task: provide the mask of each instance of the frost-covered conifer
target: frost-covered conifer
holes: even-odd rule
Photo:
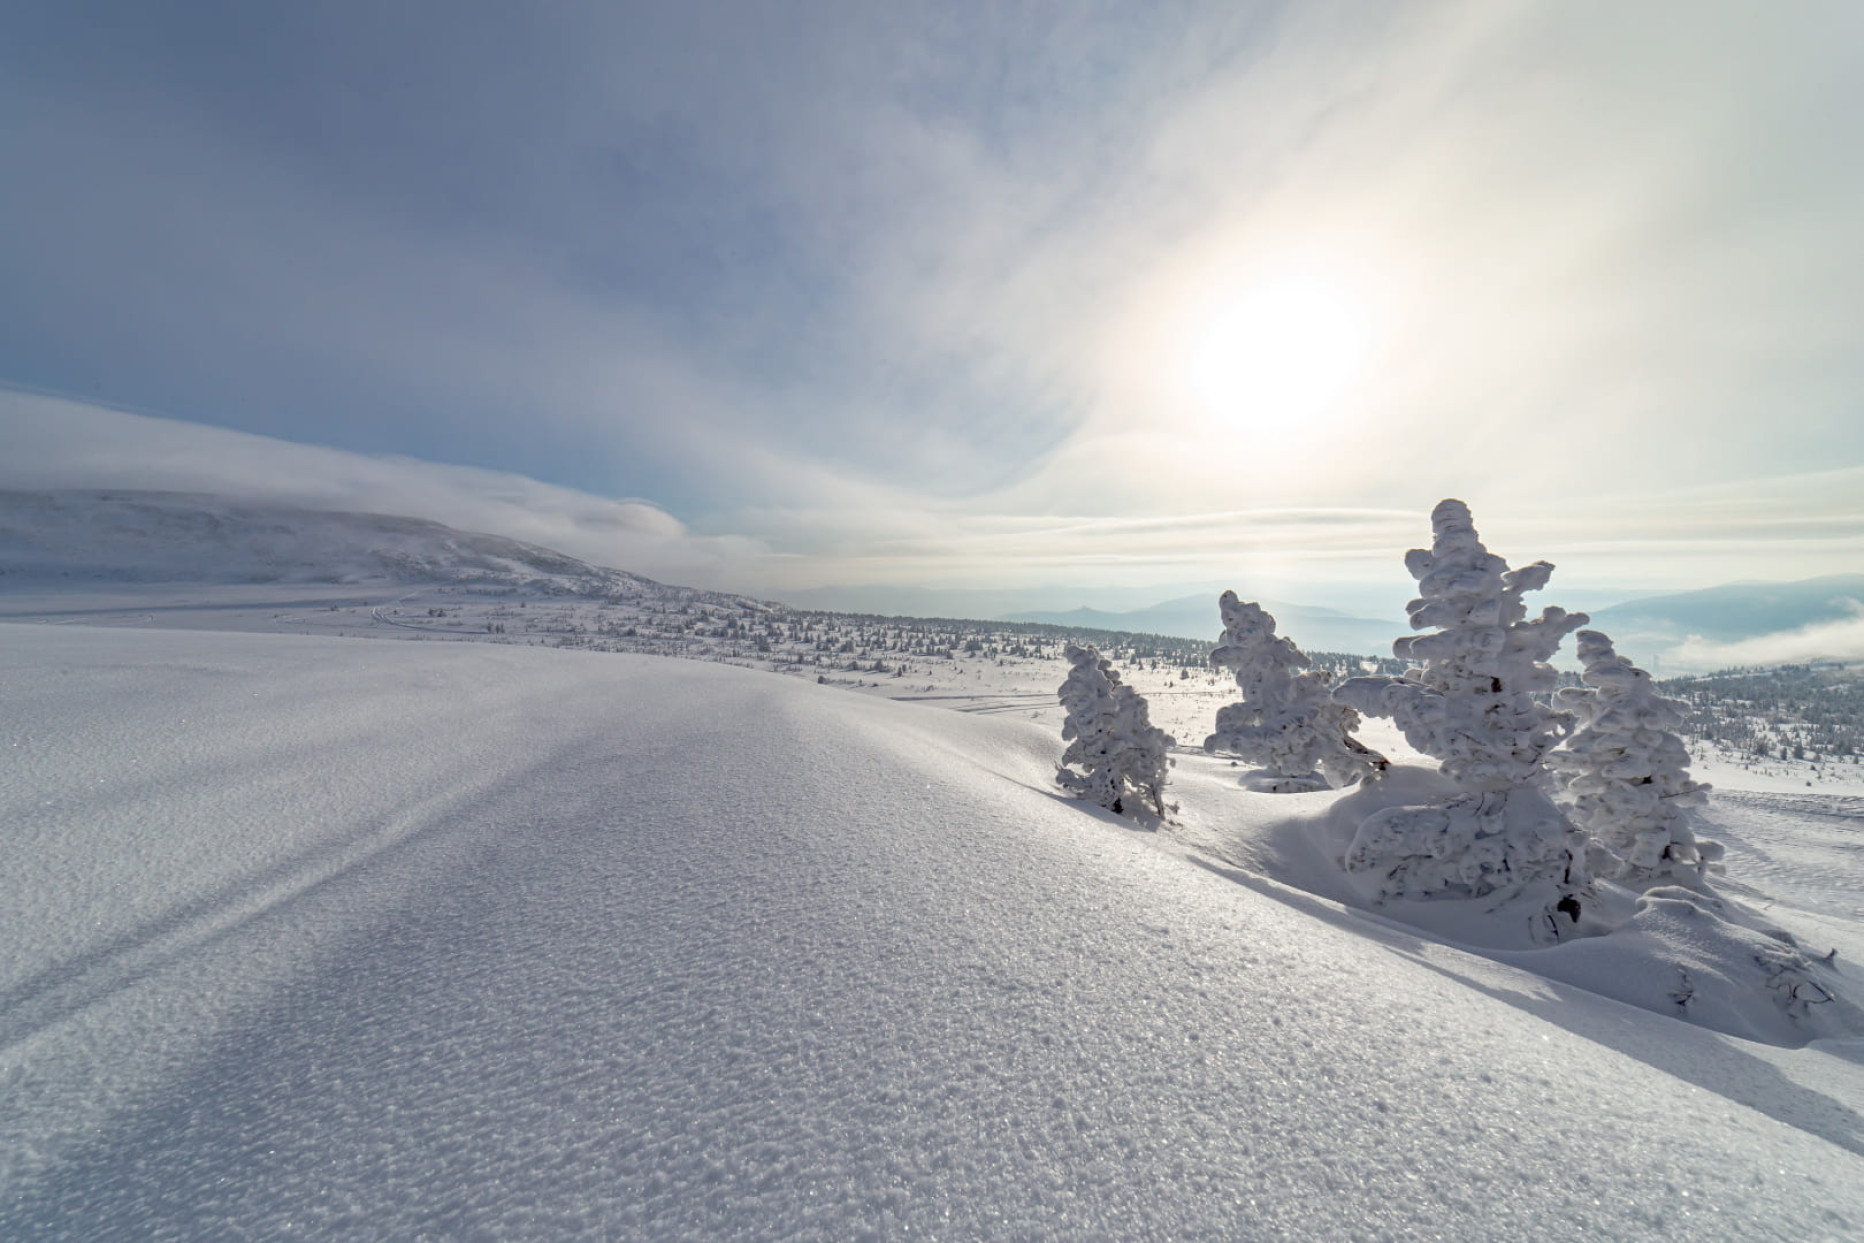
[[[1553,567],[1544,560],[1514,571],[1482,545],[1465,503],[1448,498],[1433,510],[1434,546],[1408,552],[1405,565],[1421,587],[1407,609],[1413,629],[1433,631],[1396,640],[1393,654],[1419,663],[1402,678],[1362,677],[1347,680],[1335,692],[1335,700],[1367,714],[1393,718],[1413,747],[1442,761],[1439,770],[1458,786],[1459,794],[1435,805],[1385,808],[1362,822],[1345,858],[1349,870],[1379,874],[1384,896],[1414,898],[1477,898],[1501,892],[1545,894],[1548,911],[1556,907],[1577,920],[1576,891],[1586,883],[1584,838],[1539,787],[1545,779],[1544,756],[1558,743],[1571,718],[1534,700],[1534,692],[1553,690],[1557,678],[1547,662],[1565,635],[1589,619],[1554,607],[1528,621],[1522,595],[1545,585]],[[1536,933],[1557,931],[1550,918]]]
[[[1580,723],[1577,732],[1547,758],[1560,784],[1558,797],[1576,824],[1594,837],[1593,870],[1638,889],[1696,879],[1718,864],[1724,850],[1719,843],[1695,840],[1684,807],[1700,805],[1711,787],[1688,777],[1688,751],[1671,729],[1683,723],[1683,702],[1658,695],[1649,674],[1615,651],[1611,640],[1599,631],[1581,630],[1576,637],[1586,687],[1562,689],[1555,698]]]
[[[1250,778],[1251,787],[1264,792],[1302,792],[1347,785],[1384,768],[1385,760],[1350,737],[1360,718],[1354,709],[1331,700],[1327,672],[1312,669],[1310,660],[1289,638],[1276,636],[1276,620],[1256,603],[1240,601],[1234,592],[1225,591],[1219,601],[1225,627],[1223,637],[1209,658],[1211,666],[1231,670],[1244,700],[1219,709],[1215,731],[1202,744],[1207,751],[1223,750],[1262,767],[1263,772]]]
[[[1070,644],[1064,652],[1072,667],[1058,694],[1067,713],[1062,737],[1069,742],[1057,774],[1058,783],[1081,797],[1090,798],[1118,814],[1124,811],[1124,799],[1129,793],[1143,797],[1158,815],[1164,815],[1163,790],[1172,738],[1149,723],[1147,703],[1133,688],[1122,683],[1110,664],[1095,648]]]

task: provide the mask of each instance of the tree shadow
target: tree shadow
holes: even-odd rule
[[[1188,857],[1198,866],[1322,921],[1369,940],[1444,977],[1674,1077],[1864,1156],[1864,1118],[1842,1102],[1796,1083],[1771,1062],[1745,1051],[1738,1039],[1527,971],[1515,964],[1496,962],[1498,968],[1518,972],[1535,983],[1533,990],[1505,988],[1443,960],[1440,951],[1449,950],[1492,962],[1474,949],[1431,940],[1373,914],[1342,906],[1272,880],[1193,855]],[[1864,1064],[1864,1042],[1825,1041],[1817,1051]]]

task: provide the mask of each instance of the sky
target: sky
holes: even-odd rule
[[[1842,0],[1769,7],[1743,3],[867,4],[19,3],[0,11],[0,485],[204,488],[406,512],[514,535],[677,582],[817,600],[1019,592],[1022,604],[1143,603],[1211,582],[1266,596],[1391,610],[1411,592],[1399,560],[1444,495],[1467,499],[1491,548],[1518,564],[1545,557],[1590,605],[1642,591],[1864,571],[1864,160],[1864,7]]]

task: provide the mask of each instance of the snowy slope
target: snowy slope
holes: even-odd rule
[[[445,583],[602,597],[700,595],[622,571],[593,566],[553,550],[493,535],[463,532],[422,518],[326,511],[214,495],[128,491],[0,491],[0,573],[16,591],[22,584],[147,583]]]
[[[1843,1238],[1864,1232],[1864,1073],[1852,1044],[1773,1049],[1692,1027],[1419,939],[1233,868],[1214,869],[1053,792],[1054,733],[1037,725],[898,704],[733,668],[621,655],[465,644],[362,644],[322,638],[0,625],[0,930],[0,1238],[1485,1238]]]

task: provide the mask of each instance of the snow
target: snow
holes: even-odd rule
[[[1,624],[0,929],[0,1238],[1129,1238],[1847,1237],[1864,1231],[1864,1040],[1772,1046],[1645,1011],[1519,965],[1573,948],[1477,956],[1330,897],[1323,850],[1274,826],[1324,812],[1340,794],[1248,795],[1226,761],[1186,752],[1172,777],[1181,820],[1152,835],[1058,792],[1054,718],[940,711],[724,665],[489,643],[365,643],[294,635]],[[1856,928],[1854,839],[1834,816],[1817,857],[1727,811],[1728,873],[1779,899],[1772,916]]]
[[[1848,757],[1843,760],[1816,762],[1775,759],[1754,761],[1736,754],[1699,745],[1692,752],[1691,775],[1712,785],[1715,792],[1711,797],[1711,803],[1732,791],[1764,792],[1825,797],[1864,797],[1864,757]]]
[[[1068,744],[1055,775],[1057,783],[1078,797],[1088,798],[1117,814],[1127,811],[1123,800],[1132,798],[1134,815],[1147,807],[1156,815],[1164,815],[1163,787],[1168,777],[1168,752],[1175,739],[1149,724],[1146,701],[1122,682],[1095,648],[1069,645],[1065,654],[1072,668],[1057,694],[1067,713],[1061,733]]]
[[[1440,760],[1440,770],[1456,786],[1417,806],[1386,800],[1369,807],[1344,857],[1347,869],[1380,878],[1379,897],[1464,900],[1500,893],[1538,894],[1530,924],[1537,940],[1556,941],[1581,917],[1576,893],[1584,884],[1585,839],[1540,790],[1544,760],[1570,718],[1533,699],[1533,693],[1553,690],[1556,678],[1548,662],[1564,636],[1587,620],[1551,606],[1529,621],[1522,595],[1545,587],[1554,567],[1543,560],[1515,570],[1481,543],[1466,504],[1453,498],[1440,502],[1432,512],[1433,545],[1406,553],[1405,567],[1419,583],[1419,597],[1406,604],[1412,627],[1428,633],[1402,637],[1392,644],[1396,657],[1422,662],[1402,675],[1349,678],[1333,691],[1335,700],[1367,715],[1394,719],[1412,745]]]
[[[1243,695],[1242,701],[1218,709],[1215,731],[1202,743],[1205,751],[1223,751],[1263,767],[1244,779],[1250,788],[1265,792],[1308,792],[1331,785],[1344,786],[1368,777],[1384,766],[1385,758],[1350,739],[1360,720],[1357,711],[1331,701],[1328,673],[1312,669],[1312,663],[1289,638],[1276,636],[1276,619],[1257,603],[1240,601],[1234,592],[1224,591],[1218,600],[1225,627],[1217,648],[1209,655],[1210,666],[1229,670]]]
[[[1685,723],[1686,703],[1656,694],[1650,675],[1616,652],[1610,639],[1598,631],[1582,630],[1577,633],[1577,652],[1586,669],[1583,688],[1566,688],[1555,694],[1557,705],[1573,714],[1577,728],[1548,759],[1559,789],[1559,800],[1593,840],[1591,870],[1637,888],[1678,879],[1686,884],[1718,868],[1723,846],[1711,841],[1698,842],[1689,826],[1688,809],[1704,805],[1711,787],[1688,777],[1689,755],[1683,742],[1671,730]]]

